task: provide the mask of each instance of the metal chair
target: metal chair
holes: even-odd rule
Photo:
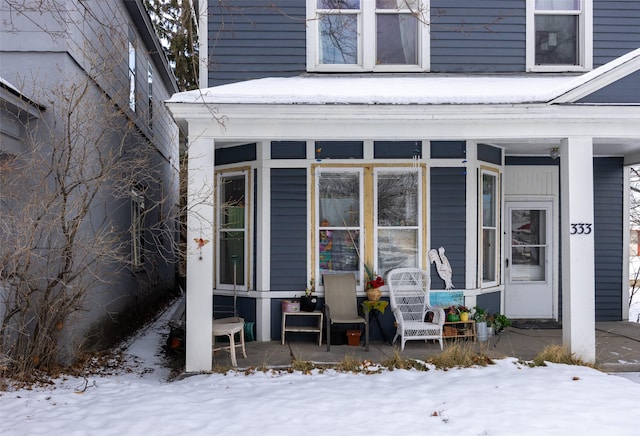
[[[327,274],[323,275],[325,303],[324,307],[326,323],[326,333],[327,351],[330,351],[331,331],[332,324],[365,324],[365,345],[367,352],[369,349],[369,330],[367,327],[367,321],[359,315],[357,307],[356,283],[355,276],[351,273]]]

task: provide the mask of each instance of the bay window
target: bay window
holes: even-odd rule
[[[383,277],[390,269],[402,267],[416,267],[421,265],[423,217],[422,208],[421,169],[412,167],[367,166],[363,167],[318,167],[315,176],[316,196],[315,203],[316,213],[314,259],[316,271],[319,275],[342,272],[352,272],[357,278],[358,285],[362,287],[366,265]]]

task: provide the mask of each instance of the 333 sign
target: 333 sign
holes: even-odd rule
[[[573,223],[569,226],[571,226],[570,234],[573,235],[587,235],[592,233],[592,223]]]

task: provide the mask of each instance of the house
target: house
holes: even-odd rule
[[[511,317],[563,320],[565,344],[584,360],[595,361],[595,320],[626,320],[628,245],[628,166],[640,161],[640,2],[619,0],[515,1],[410,0],[406,1],[328,0],[284,1],[266,7],[260,2],[230,2],[238,7],[201,6],[200,34],[208,35],[208,44],[201,44],[201,59],[209,59],[200,90],[175,94],[167,103],[175,119],[188,133],[191,202],[188,241],[203,239],[213,243],[188,246],[187,289],[187,372],[211,369],[211,315],[236,297],[239,314],[255,324],[258,341],[279,339],[280,300],[300,296],[311,279],[322,297],[322,273],[352,271],[358,278],[358,295],[364,298],[363,277],[365,264],[383,275],[396,266],[417,266],[431,270],[433,290],[445,290],[426,254],[431,248],[444,247],[453,270],[453,284],[468,306],[478,305]],[[215,205],[198,201],[195,194],[204,188],[216,189]],[[390,314],[385,315],[388,329],[393,329]]]
[[[89,346],[108,344],[146,310],[166,298],[175,286],[176,258],[172,237],[177,233],[174,222],[179,194],[178,129],[163,102],[179,89],[141,0],[102,2],[61,1],[51,2],[19,2],[4,0],[0,4],[2,19],[0,23],[0,164],[6,177],[0,190],[2,231],[0,280],[2,331],[0,354],[13,356],[31,331],[46,332],[60,360],[70,360]],[[43,351],[33,359],[48,360],[52,353]],[[25,298],[23,307],[17,306],[17,294]]]

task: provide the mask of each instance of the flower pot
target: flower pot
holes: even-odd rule
[[[300,307],[302,311],[308,312],[312,312],[316,309],[317,303],[317,297],[313,296],[304,296],[300,298]]]
[[[460,321],[460,315],[452,313],[450,313],[446,315],[446,321],[451,322],[456,322]]]
[[[368,300],[373,301],[378,301],[381,297],[381,292],[379,288],[369,288],[367,291],[367,296]]]
[[[300,312],[300,303],[299,301],[291,300],[282,300],[281,304],[282,306],[282,311],[285,312]]]
[[[362,332],[359,330],[348,330],[347,333],[347,337],[348,345],[351,346],[358,346],[360,342],[361,334]]]
[[[465,322],[467,322],[469,319],[469,313],[467,312],[464,312],[460,313],[460,321]]]

